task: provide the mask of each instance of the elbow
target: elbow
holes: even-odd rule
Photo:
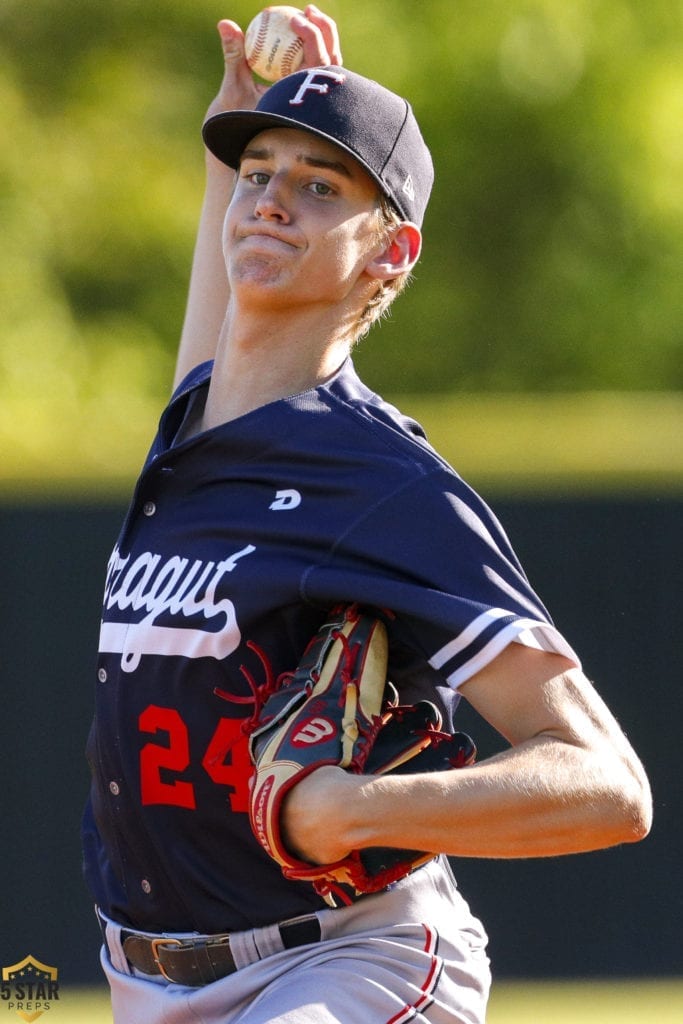
[[[647,783],[641,790],[638,796],[631,801],[630,809],[628,834],[624,842],[638,842],[647,837],[652,827],[653,815],[653,802],[649,787]]]
[[[646,838],[651,830],[653,818],[653,803],[651,791],[647,778],[641,766],[631,766],[624,784],[620,789],[617,802],[620,808],[620,827],[621,837],[619,841],[625,843],[632,843],[639,842]]]
[[[639,842],[646,838],[652,828],[653,812],[653,802],[649,783],[644,770],[636,756],[601,759],[599,768],[594,761],[595,774],[589,773],[590,781],[586,794],[593,813],[590,815],[595,832],[594,837],[596,841],[594,848],[607,847]]]
[[[586,849],[599,849],[640,842],[649,834],[652,824],[652,802],[647,789],[639,792],[626,792],[621,788],[617,791],[603,792],[602,797],[591,801],[593,810],[592,823],[588,827]]]

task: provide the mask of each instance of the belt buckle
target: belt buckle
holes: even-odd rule
[[[159,957],[159,951],[160,947],[171,946],[181,947],[183,944],[181,940],[175,938],[165,937],[156,937],[151,940],[152,957],[160,972],[164,979],[170,983],[175,983],[173,978],[168,975]]]

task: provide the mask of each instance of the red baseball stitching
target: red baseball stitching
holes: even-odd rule
[[[256,64],[264,53],[269,25],[272,16],[271,12],[266,10],[262,15],[250,58],[251,64]],[[297,37],[288,45],[282,56],[282,70],[284,75],[291,73],[294,69],[294,62],[303,49],[303,44],[301,38]]]
[[[251,59],[255,62],[261,55],[265,43],[265,39],[271,15],[269,11],[265,11],[259,24],[259,27],[254,46]]]
[[[303,49],[303,45],[301,39],[298,37],[291,42],[285,51],[282,58],[282,68],[285,75],[290,73],[294,68],[294,62],[296,58]]]

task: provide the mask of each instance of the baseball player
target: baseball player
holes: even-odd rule
[[[443,1024],[483,1023],[490,979],[485,932],[462,898],[445,857],[525,857],[571,853],[640,839],[649,829],[650,796],[641,764],[527,580],[496,517],[428,443],[421,428],[364,386],[350,361],[351,346],[398,291],[420,257],[422,220],[434,175],[429,153],[408,103],[375,82],[343,69],[335,24],[311,5],[293,24],[306,43],[304,68],[265,91],[255,86],[244,59],[243,33],[232,21],[219,23],[226,75],[205,127],[207,181],[173,397],[163,415],[107,570],[101,627],[95,719],[87,747],[93,782],[83,826],[86,875],[103,932],[102,958],[117,1024],[386,1024],[414,1020]],[[382,847],[429,851],[427,863],[373,894],[355,893],[331,906],[313,885],[286,877],[255,836],[249,816],[253,767],[245,729],[254,696],[291,673],[331,608],[341,601],[388,610],[389,675],[404,702],[433,701],[449,732],[462,695],[510,742],[508,751],[456,771],[359,776],[330,764],[309,772],[282,801],[281,826],[289,849],[310,866],[334,863],[354,850]]]

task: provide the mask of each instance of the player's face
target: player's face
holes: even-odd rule
[[[248,301],[291,306],[304,304],[335,305],[342,301],[352,306],[356,297],[365,302],[361,293],[373,284],[363,271],[370,259],[381,249],[377,211],[378,191],[376,185],[360,165],[342,149],[307,132],[291,129],[275,129],[262,132],[251,141],[243,154],[235,190],[226,215],[223,240],[226,263],[232,291]]]

